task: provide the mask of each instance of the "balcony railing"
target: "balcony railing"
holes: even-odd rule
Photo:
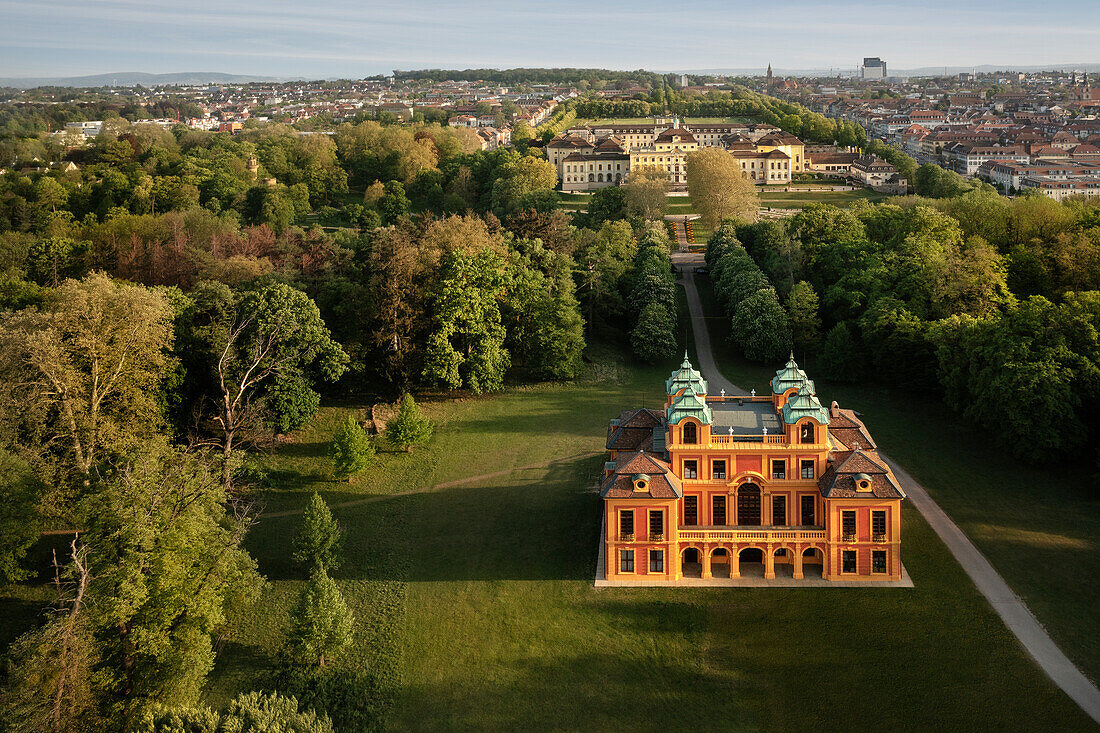
[[[872,535],[872,541],[878,543],[883,543],[887,542],[887,537],[885,533],[876,533]]]
[[[635,533],[620,533],[619,538],[619,542],[635,542]]]
[[[803,528],[785,527],[753,528],[733,526],[716,527],[682,527],[678,533],[679,540],[689,541],[761,541],[765,542],[786,541],[818,541],[826,539],[826,531],[822,528]]]
[[[661,542],[665,541],[665,537],[663,533],[650,533],[649,538],[650,542]]]
[[[842,541],[847,542],[856,542],[856,533],[852,532],[844,532],[841,537]]]

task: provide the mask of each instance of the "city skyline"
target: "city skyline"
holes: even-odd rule
[[[685,71],[705,69],[756,69],[772,63],[778,68],[852,71],[864,56],[881,56],[892,70],[942,66],[1008,65],[1065,67],[1099,62],[1094,50],[1100,45],[1100,7],[1084,0],[1068,0],[1055,20],[1039,6],[1022,2],[972,2],[965,6],[937,0],[917,12],[902,2],[818,4],[803,0],[773,4],[767,14],[747,3],[696,2],[690,12],[668,10],[667,4],[610,2],[597,5],[570,0],[551,6],[523,6],[492,0],[462,7],[423,0],[374,3],[368,8],[343,0],[316,7],[247,0],[231,5],[199,0],[186,9],[165,8],[147,0],[63,1],[46,6],[5,0],[0,5],[7,19],[0,59],[6,76],[71,76],[137,71],[157,73],[207,71],[280,77],[328,78],[369,76],[397,69],[430,68],[583,67]]]

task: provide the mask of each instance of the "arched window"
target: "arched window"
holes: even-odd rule
[[[811,422],[802,423],[800,435],[800,442],[804,444],[810,444],[814,443],[814,427]]]
[[[684,424],[683,431],[683,442],[686,444],[695,444],[697,441],[697,426],[692,422],[688,422]]]

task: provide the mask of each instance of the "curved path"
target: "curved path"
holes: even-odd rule
[[[880,452],[880,456],[889,464],[913,505],[923,516],[1004,622],[1046,674],[1090,716],[1100,724],[1100,690],[1080,672],[1048,635],[1026,606],[963,532],[935,502],[924,488],[896,462]],[[746,394],[743,390],[730,383],[719,371],[712,354],[709,334],[691,268],[685,268],[683,281],[692,324],[699,366],[712,392],[722,389],[734,394]]]

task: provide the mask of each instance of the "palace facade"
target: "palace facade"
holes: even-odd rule
[[[900,503],[906,496],[858,415],[833,403],[827,409],[818,400],[813,382],[792,358],[772,379],[770,396],[709,395],[707,383],[686,357],[667,380],[665,409],[629,409],[610,422],[606,442],[611,457],[605,464],[600,492],[604,502],[604,548],[607,581],[679,581],[685,578],[818,577],[832,581],[897,581],[902,578]]]
[[[659,119],[653,123],[579,126],[569,129],[547,144],[545,155],[557,171],[564,192],[588,191],[621,184],[631,171],[645,165],[665,169],[674,188],[686,185],[685,162],[687,154],[701,147],[716,147],[727,150],[739,164],[745,176],[761,184],[789,184],[793,174],[808,170],[804,142],[772,125],[746,125],[734,123],[704,124],[680,124],[675,118]]]

